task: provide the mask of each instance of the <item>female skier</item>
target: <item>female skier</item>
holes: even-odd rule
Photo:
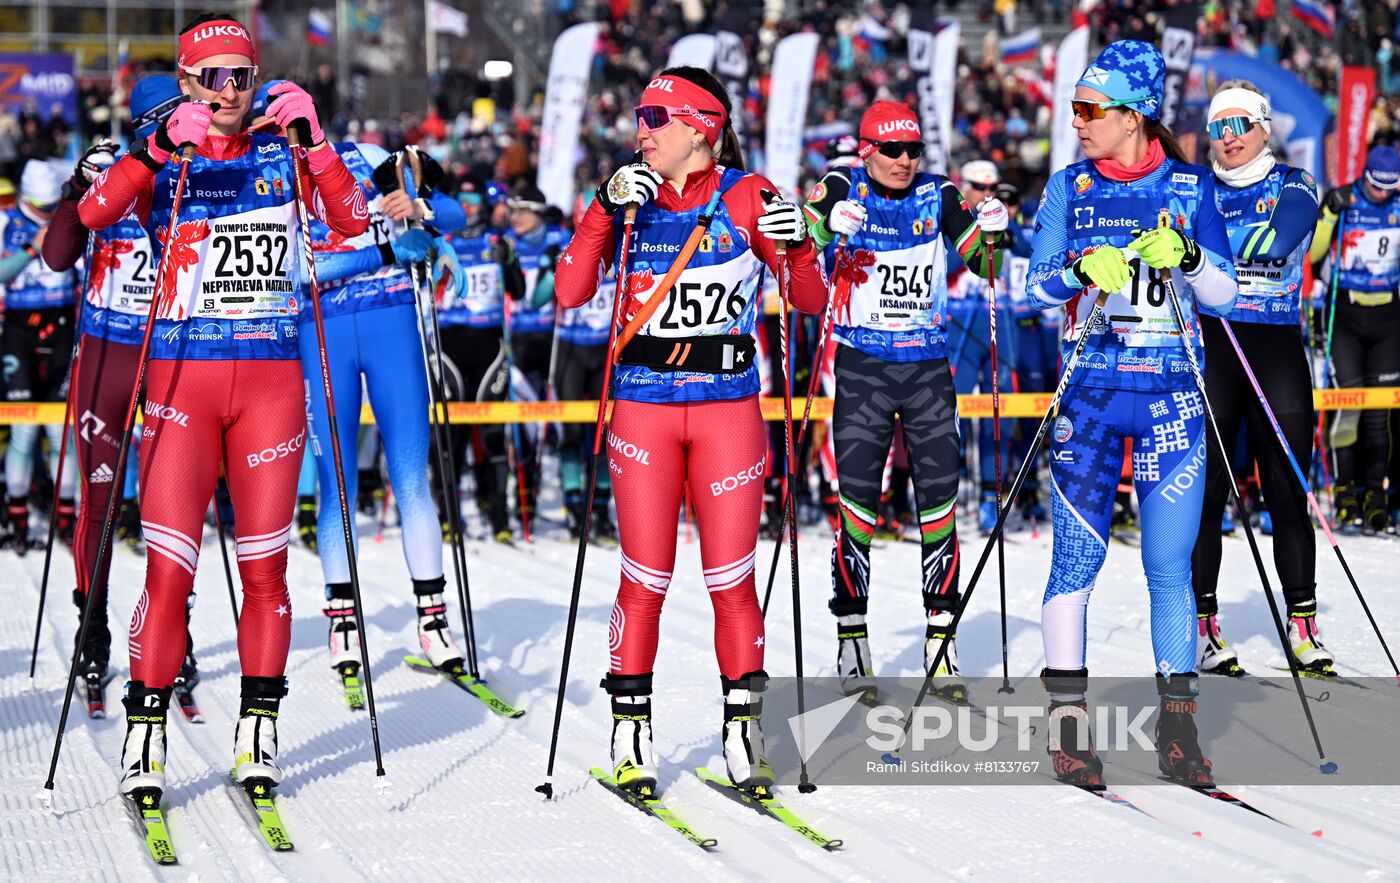
[[[280,137],[245,130],[256,79],[255,48],[244,26],[226,16],[197,17],[179,34],[179,87],[192,100],[179,106],[141,147],[121,159],[94,182],[78,208],[88,229],[106,228],[134,210],[151,233],[157,267],[169,249],[168,266],[155,291],[157,309],[145,379],[140,502],[148,548],[146,585],[129,630],[132,677],[126,694],[127,733],[122,752],[120,788],[124,794],[165,788],[165,711],[184,652],[185,606],[198,561],[203,518],[223,465],[237,515],[235,547],[244,594],[238,640],[243,679],[234,753],[235,776],[240,783],[258,779],[278,783],[276,724],[290,639],[290,607],[285,576],[287,547],[307,426],[296,326],[303,269],[298,227],[292,150]],[[369,220],[362,189],[323,136],[312,100],[302,88],[286,83],[276,87],[266,113],[285,129],[296,124],[306,149],[302,178],[309,177],[308,207],[347,239],[365,232]],[[170,160],[187,144],[195,147],[172,242],[166,240],[180,166]]]
[[[599,191],[558,263],[556,297],[564,308],[579,308],[592,298],[607,267],[617,262],[625,205],[639,205],[628,258],[622,319],[629,324],[649,300],[660,304],[620,354],[608,446],[622,549],[622,581],[610,624],[610,669],[601,686],[612,696],[614,779],[625,789],[655,789],[657,771],[651,732],[652,675],[661,609],[674,567],[677,519],[686,482],[696,509],[705,582],[715,609],[715,641],[724,698],[723,749],[731,782],[743,788],[772,785],[774,776],[763,755],[760,692],[763,686],[764,626],[754,587],[754,560],[769,444],[759,408],[753,337],[760,272],[786,265],[788,295],[799,310],[814,314],[824,306],[826,286],[797,204],[771,197],[776,188],[761,176],[745,173],[730,117],[730,101],[722,85],[703,69],[680,67],[663,70],[647,86],[635,110],[641,161],[621,167]],[[670,291],[657,291],[660,281],[677,261],[684,267]],[[688,256],[682,246],[703,223],[709,227]],[[777,245],[787,246],[786,259],[778,257]]]
[[[343,142],[332,145],[370,202],[370,225],[362,235],[347,238],[319,219],[311,224],[332,388],[335,397],[340,439],[357,438],[363,387],[374,411],[402,528],[402,544],[416,605],[419,646],[432,664],[450,673],[463,659],[446,622],[441,536],[429,484],[428,388],[414,282],[404,264],[427,259],[434,237],[420,226],[427,221],[453,230],[466,220],[456,200],[435,189],[443,174],[435,161],[421,154],[424,182],[405,181],[416,193],[397,188],[396,157],[377,146]],[[308,445],[316,463],[320,487],[328,489],[319,508],[316,546],[324,575],[331,666],[345,679],[358,677],[360,649],[334,469],[318,345],[309,310],[299,313],[299,341],[310,433]],[[282,81],[273,81],[258,91],[253,113],[266,114],[272,93]],[[347,499],[357,499],[359,469],[344,469]],[[420,225],[406,230],[403,221]]]
[[[1226,84],[1211,100],[1208,123],[1219,205],[1226,224],[1241,291],[1227,318],[1298,463],[1311,462],[1314,421],[1311,372],[1302,333],[1300,308],[1303,274],[1319,204],[1316,184],[1308,172],[1276,162],[1270,149],[1270,103],[1250,83]],[[1291,620],[1292,648],[1300,668],[1322,674],[1331,673],[1332,657],[1319,640],[1316,617],[1315,542],[1306,498],[1218,318],[1202,316],[1207,390],[1227,449],[1233,451],[1242,419],[1273,523],[1273,554]],[[1200,529],[1192,559],[1201,672],[1243,675],[1235,650],[1221,639],[1216,592],[1221,556],[1221,520],[1233,476],[1213,445],[1208,447],[1207,481]]]
[[[1052,567],[1041,611],[1046,664],[1041,674],[1051,698],[1050,752],[1057,776],[1076,785],[1101,786],[1103,767],[1087,736],[1085,636],[1088,600],[1103,561],[1125,439],[1132,439],[1134,480],[1140,502],[1143,562],[1149,590],[1153,646],[1161,706],[1157,727],[1158,764],[1167,776],[1192,784],[1210,783],[1210,766],[1199,748],[1195,725],[1195,615],[1190,566],[1205,483],[1196,479],[1207,458],[1204,408],[1183,346],[1200,351],[1196,305],[1224,315],[1236,297],[1234,267],[1210,169],[1186,164],[1172,135],[1159,121],[1165,66],[1160,52],[1149,43],[1127,40],[1110,44],[1080,77],[1072,103],[1073,123],[1086,157],[1050,177],[1037,219],[1028,293],[1034,307],[1065,304],[1065,370],[1076,372],[1053,425],[1051,456],[1054,543]],[[1166,298],[1176,296],[1188,327],[1180,329]],[[1090,334],[1078,363],[1067,363],[1080,334]],[[1085,328],[1096,299],[1105,299],[1098,321]]]
[[[109,227],[92,233],[92,248],[80,325],[80,354],[73,367],[76,460],[82,489],[74,543],[74,563],[77,580],[74,601],[81,613],[88,591],[96,592],[79,671],[90,684],[94,676],[99,684],[106,673],[110,652],[106,586],[111,560],[111,547],[100,566],[96,583],[88,586],[112,492],[121,492],[124,482],[115,473],[119,441],[131,391],[155,281],[150,238],[138,218],[130,214]],[[63,197],[43,246],[45,261],[56,270],[72,267],[83,257],[89,235],[78,214],[78,203],[96,178],[115,161],[116,144],[101,140],[85,153],[63,190]],[[183,99],[175,77],[153,74],[138,81],[131,91],[130,106],[136,138],[146,140]],[[176,684],[196,680],[193,650],[189,647]]]
[[[1006,207],[989,194],[974,215],[948,177],[918,171],[924,143],[916,114],[905,104],[879,100],[864,113],[859,127],[861,166],[833,169],[811,190],[805,210],[814,239],[823,247],[839,236],[847,236],[847,259],[836,267],[833,337],[838,342],[833,426],[839,483],[841,519],[832,553],[833,597],[829,605],[838,622],[838,674],[850,689],[865,689],[873,672],[865,620],[870,582],[870,550],[883,472],[897,418],[902,428],[914,478],[922,549],[922,602],[926,617],[925,668],[929,667],[945,640],[950,645],[937,675],[940,691],[960,691],[954,634],[949,629],[958,600],[958,546],[955,522],[960,453],[956,400],[947,348],[947,248],[956,250],[972,273],[985,278],[989,268],[982,241],[1000,241],[1009,221]]]

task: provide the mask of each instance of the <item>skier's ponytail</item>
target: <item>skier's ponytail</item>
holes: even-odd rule
[[[723,84],[709,72],[701,68],[690,66],[676,66],[664,70],[657,76],[670,76],[689,81],[711,93],[724,109],[728,120],[725,125],[714,148],[715,162],[732,169],[745,170],[742,147],[732,122],[734,110],[729,96]]]

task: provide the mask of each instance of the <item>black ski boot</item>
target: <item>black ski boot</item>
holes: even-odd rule
[[[298,537],[302,544],[308,549],[313,552],[317,551],[317,531],[318,517],[316,499],[313,495],[298,496],[297,503],[296,525]]]
[[[85,695],[89,717],[93,719],[102,719],[106,717],[104,688],[109,680],[108,673],[111,637],[109,629],[105,597],[93,598],[93,608],[91,612],[86,635],[80,649],[78,676],[78,686]],[[80,632],[82,614],[86,601],[86,595],[75,589],[73,593],[73,601],[78,610]],[[78,636],[75,632],[75,645]]]
[[[1358,496],[1354,487],[1337,487],[1335,498],[1335,525],[1340,529],[1360,530],[1363,524],[1363,510]]]
[[[1361,504],[1361,509],[1364,531],[1369,534],[1382,535],[1395,533],[1385,504],[1384,491],[1371,489],[1366,491]]]
[[[619,542],[617,526],[613,521],[610,512],[609,501],[606,497],[600,500],[595,498],[591,521],[592,527],[592,541],[600,546],[615,547]]]
[[[135,498],[122,501],[120,512],[116,526],[116,536],[118,540],[126,544],[134,553],[145,555],[145,545],[138,502]]]
[[[1197,707],[1197,673],[1173,674],[1170,678],[1157,675],[1157,687],[1160,698],[1160,710],[1155,736],[1160,770],[1168,779],[1192,787],[1212,787],[1211,763],[1203,754],[1199,744],[1194,717]]]
[[[6,497],[6,527],[4,535],[0,539],[0,548],[7,548],[22,556],[30,550],[28,497]]]
[[[1097,789],[1103,787],[1103,765],[1094,748],[1087,708],[1087,668],[1075,670],[1061,670],[1042,668],[1041,680],[1051,699],[1047,749],[1057,780],[1082,788]]]

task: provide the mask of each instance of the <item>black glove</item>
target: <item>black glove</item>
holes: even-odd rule
[[[508,240],[503,236],[497,236],[492,246],[492,260],[504,267],[514,260],[514,253]]]
[[[372,171],[372,180],[382,196],[400,190],[397,172],[397,157],[392,154]]]
[[[994,195],[1007,206],[1013,217],[1016,215],[1021,199],[1020,189],[1016,185],[1006,182],[999,182],[994,189]]]
[[[419,170],[422,180],[415,181],[419,198],[429,199],[442,182],[445,175],[443,168],[436,160],[423,150],[416,150],[419,161]]]
[[[1326,211],[1334,215],[1339,216],[1350,206],[1352,199],[1351,187],[1336,187],[1328,191],[1324,197],[1323,204]]]
[[[545,249],[539,260],[539,269],[544,272],[554,267],[562,250],[557,244],[552,244]]]

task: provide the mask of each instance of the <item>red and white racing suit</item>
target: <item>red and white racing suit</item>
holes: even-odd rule
[[[762,177],[712,166],[689,175],[682,193],[665,183],[655,201],[640,207],[632,235],[623,308],[624,323],[651,297],[702,213],[713,212],[708,230],[661,307],[656,310],[628,349],[659,337],[676,339],[676,348],[724,341],[747,346],[747,369],[740,365],[727,372],[660,370],[632,363],[618,367],[614,383],[615,404],[607,442],[623,554],[621,582],[610,625],[610,672],[614,675],[645,675],[653,671],[661,607],[672,579],[677,541],[677,520],[687,483],[697,517],[704,579],[715,611],[715,647],[721,675],[734,680],[763,668],[764,626],[754,586],[754,562],[765,474],[781,467],[784,452],[771,452],[758,403],[759,381],[751,343],[762,274],[779,266],[773,242],[757,232],[756,222],[765,207],[760,191],[778,189]],[[611,218],[595,200],[557,264],[556,296],[562,307],[575,308],[589,302],[616,256],[623,213]],[[826,284],[809,239],[787,251],[788,292],[794,307],[816,313],[826,305]]]
[[[298,351],[296,317],[306,284],[290,148],[279,136],[242,134],[210,137],[191,163],[173,242],[165,242],[180,166],[173,160],[154,173],[138,157],[126,156],[96,180],[78,206],[88,229],[102,229],[133,211],[150,230],[157,263],[173,249],[155,294],[158,303],[145,382],[140,473],[140,505],[148,548],[146,586],[132,618],[129,643],[133,678],[154,689],[171,685],[185,655],[186,604],[198,562],[204,517],[222,466],[226,474],[236,516],[236,553],[244,593],[238,643],[243,676],[283,676],[290,639],[291,612],[285,577],[288,541],[306,432],[305,396]],[[334,150],[326,146],[309,152],[301,170],[311,211],[347,238],[364,232],[369,220],[363,193]]]

